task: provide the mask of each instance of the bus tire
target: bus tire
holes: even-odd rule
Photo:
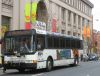
[[[19,69],[17,70],[21,73],[25,72],[25,69]]]
[[[48,71],[48,72],[52,70],[53,68],[53,60],[50,58],[48,58],[46,64],[46,71]]]

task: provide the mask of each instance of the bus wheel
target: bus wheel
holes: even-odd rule
[[[25,72],[25,69],[19,69],[17,70],[21,73]]]
[[[50,58],[48,58],[46,65],[46,69],[47,71],[51,71],[53,67],[53,60]]]
[[[3,67],[3,73],[7,72],[6,71],[5,67],[4,69]]]

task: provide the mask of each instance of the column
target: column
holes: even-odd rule
[[[51,5],[52,7],[52,2],[50,1],[49,0],[47,5],[48,7],[47,12],[48,10],[48,22],[47,27],[47,31],[51,31],[51,26],[52,14],[52,9]]]
[[[68,10],[66,10],[66,35],[68,31]]]
[[[48,31],[52,30],[50,29],[51,23],[51,11],[52,13],[51,9],[51,5],[52,5],[51,1],[47,0],[45,0],[47,8],[48,17],[48,21],[46,27],[47,32]]]
[[[62,16],[60,15],[62,15],[61,11],[61,7],[59,7],[59,26],[58,24],[59,29],[59,33],[61,33],[61,29],[62,21]]]
[[[76,13],[76,35],[77,37],[79,32],[77,31],[79,31],[78,26],[78,15]]]
[[[80,37],[83,41],[82,35],[83,33],[81,32],[83,32],[82,28],[83,30],[82,20],[83,20],[81,16],[80,18],[80,28],[81,30]]]
[[[19,1],[20,7],[19,11],[20,9],[20,17],[19,15],[20,19],[19,17],[20,21],[20,29],[25,29],[25,15],[24,14],[25,4],[27,1],[28,0],[19,0],[20,2]],[[29,0],[28,1],[31,2]]]
[[[21,0],[13,0],[13,11],[12,24],[12,28],[11,26],[12,30],[16,30],[20,29],[20,15],[19,10],[20,6],[19,8],[19,1]]]
[[[71,34],[73,37],[73,31],[74,19],[74,15],[72,11],[71,14]]]

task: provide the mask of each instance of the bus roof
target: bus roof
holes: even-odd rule
[[[58,36],[65,37],[69,38],[80,39],[79,37],[68,35],[59,33],[51,32],[46,32],[48,31],[34,29],[28,30],[22,29],[24,30],[17,30],[7,31],[5,34],[5,36],[19,36],[23,35],[21,36],[26,35],[31,35],[36,33],[39,34],[47,35],[52,36]]]
[[[50,32],[46,33],[51,36],[58,36],[65,37],[69,38],[80,39],[79,37],[69,35],[58,33]]]

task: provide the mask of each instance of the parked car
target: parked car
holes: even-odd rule
[[[99,59],[97,58],[99,58],[97,54],[90,54],[89,57],[90,58],[87,60],[91,61],[95,61]]]
[[[89,58],[87,54],[83,54],[83,60],[84,62],[89,60],[87,59]]]

